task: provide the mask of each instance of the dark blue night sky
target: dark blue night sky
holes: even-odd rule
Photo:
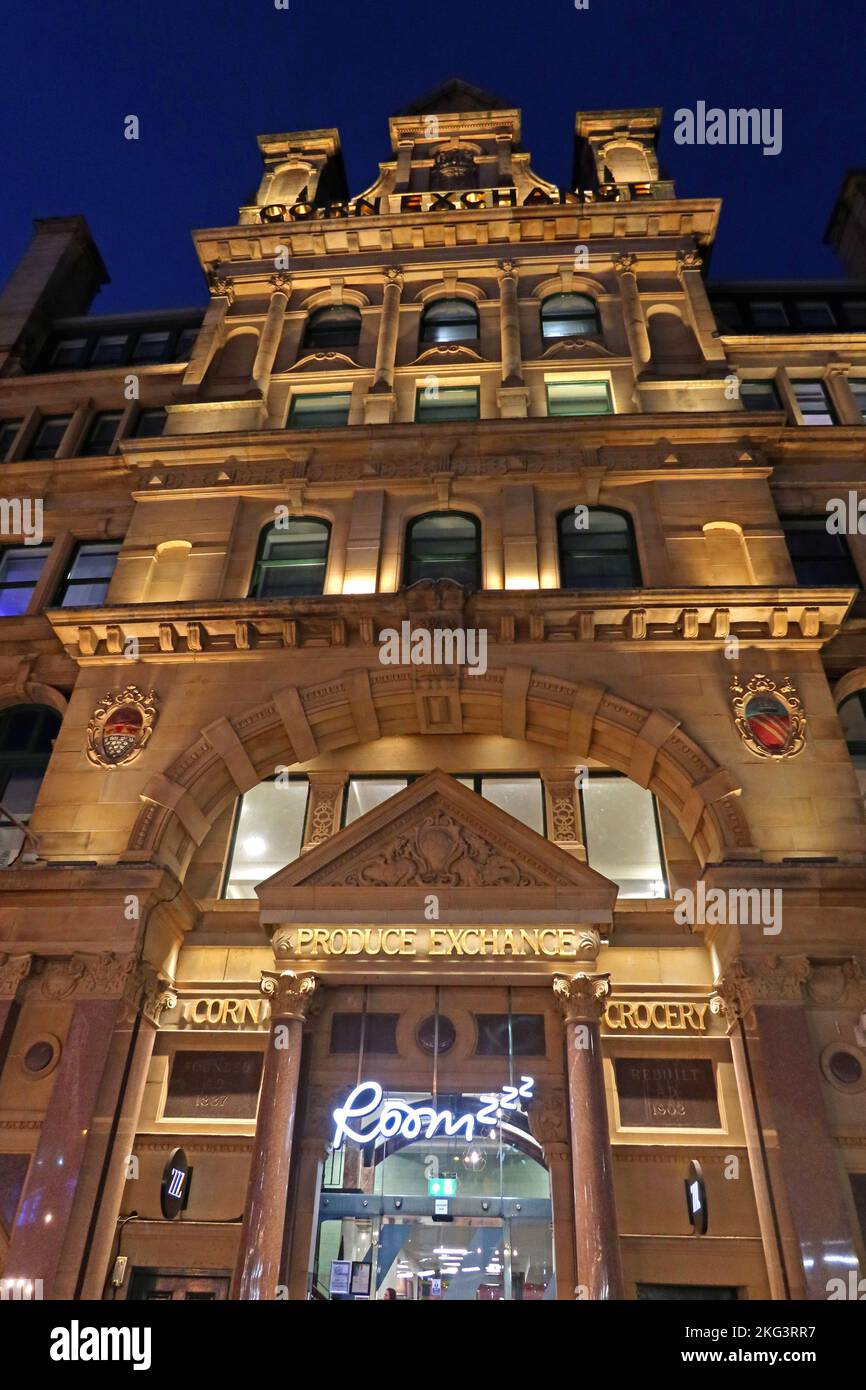
[[[0,212],[0,278],[5,279],[27,242],[32,217],[81,213],[87,217],[112,279],[93,307],[101,312],[193,305],[206,299],[188,229],[230,225],[261,176],[256,134],[331,126],[340,128],[352,193],[371,183],[379,160],[388,157],[387,117],[451,76],[460,76],[523,108],[523,141],[539,174],[560,184],[569,183],[574,111],[658,105],[664,108],[661,163],[681,195],[721,196],[725,204],[712,265],[712,278],[839,276],[839,266],[821,239],[845,169],[866,164],[866,8],[861,0],[724,0],[687,4],[669,0],[589,0],[589,10],[577,11],[572,0],[436,0],[435,4],[368,5],[356,0],[291,0],[288,12],[264,0],[29,0],[4,17],[2,189]],[[679,147],[673,141],[674,111],[701,101],[720,107],[782,107],[784,148],[773,158],[752,147]],[[132,112],[141,118],[140,141],[123,139],[123,119]]]

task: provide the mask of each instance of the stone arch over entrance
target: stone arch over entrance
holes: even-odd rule
[[[233,717],[216,719],[165,771],[152,777],[141,794],[143,804],[126,851],[138,858],[157,859],[182,877],[193,852],[230,801],[273,773],[276,767],[307,763],[322,754],[380,738],[424,734],[477,734],[519,739],[559,750],[577,765],[588,757],[622,773],[653,792],[672,814],[701,864],[751,849],[751,836],[739,799],[740,785],[663,710],[648,710],[595,683],[575,683],[516,665],[487,671],[483,676],[440,674],[410,666],[352,670],[335,680],[303,687],[285,686],[260,704]]]

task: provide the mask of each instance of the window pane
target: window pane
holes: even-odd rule
[[[28,452],[28,457],[35,460],[49,460],[54,458],[72,417],[64,414],[63,416],[48,416],[43,419]]]
[[[308,791],[308,782],[304,778],[283,784],[271,781],[261,783],[242,796],[224,897],[229,899],[254,898],[254,887],[298,857],[302,841]]]
[[[715,301],[712,306],[717,325],[721,332],[735,332],[742,328],[742,317],[737,304],[731,301]]]
[[[559,523],[560,545],[560,583],[562,588],[598,588],[611,589],[635,587],[641,582],[634,541],[628,518],[619,513],[601,508],[589,508],[587,526],[578,524],[583,518],[583,513],[566,512],[561,515]]]
[[[866,422],[866,378],[859,379],[850,379],[850,384],[851,390],[863,421]]]
[[[473,519],[456,513],[437,513],[416,519],[407,529],[407,552],[405,570],[405,584],[412,584],[422,579],[452,578],[457,583],[473,587],[479,584],[480,561],[478,528]]]
[[[781,328],[789,326],[787,314],[781,302],[756,302],[751,303],[751,314],[753,325],[759,328]]]
[[[844,536],[828,531],[828,517],[782,517],[782,524],[797,582],[806,586],[827,586],[860,587],[860,581]]]
[[[582,416],[608,414],[612,411],[610,391],[607,381],[552,382],[547,384],[548,412],[549,416]]]
[[[121,412],[102,412],[95,416],[89,432],[80,452],[85,456],[93,456],[104,455],[108,453],[116,435],[119,424],[122,417]]]
[[[437,394],[428,396],[426,387],[418,388],[416,400],[416,422],[427,422],[479,419],[479,389],[475,387],[455,387],[439,387]]]
[[[104,603],[111,578],[113,574],[121,542],[82,543],[78,548],[66,579],[60,603],[63,607],[100,605]]]
[[[802,326],[813,328],[835,328],[835,319],[829,304],[819,301],[801,301],[796,304],[797,313]]]
[[[844,301],[843,308],[848,324],[852,327],[860,329],[866,328],[866,301]]]
[[[311,314],[307,324],[303,342],[304,348],[352,347],[359,343],[361,328],[361,315],[358,309],[353,306],[335,306],[324,307]]]
[[[665,896],[667,891],[661,855],[652,794],[625,777],[590,776],[582,792],[588,860],[591,867],[619,885],[621,898]]]
[[[187,361],[191,356],[199,331],[198,327],[184,328],[178,336],[173,355],[174,361]]]
[[[14,547],[6,549],[0,559],[0,616],[13,616],[22,614],[26,609],[50,549],[49,546],[33,547]]]
[[[116,335],[104,335],[97,338],[91,357],[91,365],[108,365],[121,363],[127,360],[129,335],[125,333]]]
[[[164,408],[150,408],[139,412],[133,434],[136,438],[158,437],[163,434],[166,418],[166,412]]]
[[[779,410],[781,406],[773,380],[745,379],[740,381],[740,398],[744,409],[752,411]]]
[[[823,382],[796,380],[790,383],[806,425],[833,425],[835,421]]]
[[[0,423],[0,462],[5,461],[11,449],[13,442],[22,422],[20,418],[15,420],[7,420]]]
[[[86,354],[87,341],[84,337],[75,339],[62,340],[57,343],[50,358],[50,366],[55,369],[68,368],[73,368],[83,365]]]
[[[530,776],[513,778],[499,777],[482,777],[481,788],[482,796],[523,824],[543,835],[544,831],[544,816],[542,783],[540,778]]]
[[[511,1014],[510,1043],[511,1055],[544,1056],[546,1052],[545,1041],[544,1016],[540,1014]],[[477,1029],[476,1055],[509,1056],[509,1014],[477,1014],[475,1018]]]
[[[135,363],[142,363],[159,362],[164,359],[170,334],[166,331],[140,333],[136,341],[131,360]]]
[[[351,392],[293,396],[292,401],[288,426],[296,428],[321,428],[347,425],[351,399]]]
[[[568,293],[551,296],[543,302],[541,314],[543,340],[547,340],[578,336],[589,336],[599,333],[599,327],[597,310],[593,300],[586,296]]]
[[[346,799],[344,820],[346,825],[350,824],[361,816],[376,808],[401,791],[409,784],[406,778],[351,778],[349,783]]]
[[[253,578],[252,596],[262,598],[292,597],[320,595],[323,591],[330,533],[327,524],[315,519],[289,517],[287,527],[271,527],[265,535]]]
[[[428,305],[423,314],[421,339],[425,342],[443,342],[475,340],[478,336],[478,315],[474,304],[464,300],[451,298],[442,298]]]
[[[363,1021],[364,1053],[389,1054],[398,1054],[396,1031],[399,1014],[368,1013]],[[356,1055],[360,1052],[362,1037],[362,1013],[337,1012],[332,1017],[330,1048],[332,1054]]]

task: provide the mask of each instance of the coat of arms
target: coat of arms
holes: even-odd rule
[[[100,701],[88,726],[86,754],[91,763],[104,768],[112,768],[130,763],[140,754],[150,737],[156,716],[155,698],[153,692],[145,695],[136,686],[128,686],[118,694],[109,693]]]
[[[755,675],[744,686],[738,677],[734,677],[730,686],[736,727],[746,745],[758,756],[770,758],[785,758],[797,755],[804,748],[806,720],[796,689],[787,676],[779,683],[763,675]]]

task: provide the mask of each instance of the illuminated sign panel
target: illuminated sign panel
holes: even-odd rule
[[[449,1136],[462,1135],[468,1142],[474,1138],[476,1127],[507,1128],[508,1114],[521,1111],[521,1100],[530,1100],[533,1094],[534,1078],[521,1076],[519,1086],[505,1085],[500,1092],[484,1094],[477,1098],[477,1110],[457,1116],[449,1109],[438,1111],[429,1103],[414,1105],[400,1098],[385,1100],[383,1088],[375,1081],[362,1082],[351,1092],[344,1105],[333,1111],[334,1128],[333,1149],[341,1147],[345,1139],[364,1145],[395,1139],[413,1140],[422,1137],[429,1140],[440,1134]],[[364,1129],[353,1128],[348,1121],[369,1120],[376,1116]]]

